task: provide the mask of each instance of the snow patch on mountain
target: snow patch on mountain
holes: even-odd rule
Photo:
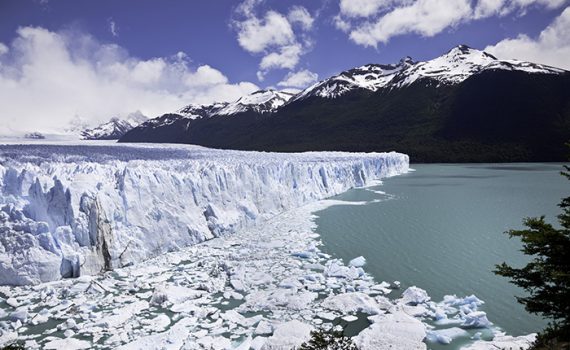
[[[285,104],[293,95],[291,93],[273,90],[261,90],[245,96],[234,102],[229,104],[216,113],[219,115],[232,115],[243,112],[251,111],[262,114],[265,113],[272,113]]]
[[[326,98],[336,98],[352,90],[359,89],[363,89],[375,91],[386,86],[402,71],[414,64],[411,58],[405,57],[397,64],[381,65],[383,64],[369,64],[349,70],[325,80],[314,84],[295,96],[292,100],[301,100],[309,96],[316,96]]]
[[[186,246],[235,232],[238,228],[250,225],[295,207],[344,192],[349,188],[363,186],[374,180],[408,171],[408,156],[396,153],[369,153],[312,152],[297,154],[284,154],[212,150],[193,146],[108,145],[104,146],[16,145],[0,146],[0,284],[31,284],[94,273],[132,264]]]
[[[228,116],[250,111],[261,114],[266,113],[272,113],[285,104],[295,94],[287,91],[278,91],[270,89],[268,90],[259,90],[243,97],[233,102],[217,103],[206,105],[199,105],[191,104],[177,111],[177,113],[189,119],[206,118],[218,115],[223,115]]]
[[[228,105],[228,103],[216,103],[212,104],[204,105],[191,104],[180,109],[175,113],[183,116],[188,119],[207,118],[216,114],[222,109]]]

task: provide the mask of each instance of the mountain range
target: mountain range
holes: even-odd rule
[[[570,72],[549,66],[516,60],[500,60],[488,53],[461,44],[438,58],[418,63],[407,57],[394,64],[369,64],[348,70],[317,83],[296,94],[272,90],[257,91],[234,102],[187,106],[179,110],[147,121],[127,132],[118,142],[149,142],[188,143],[217,148],[269,151],[397,151],[406,153],[416,162],[562,161],[567,159],[564,143],[570,139]]]

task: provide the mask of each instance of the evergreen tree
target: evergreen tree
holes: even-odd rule
[[[345,337],[342,331],[337,331],[333,330],[327,331],[321,329],[316,331],[311,332],[311,338],[308,342],[304,343],[300,346],[299,350],[358,350],[352,341],[350,337]]]
[[[506,232],[511,237],[519,237],[523,244],[522,251],[533,258],[525,267],[515,268],[505,263],[496,266],[495,274],[509,278],[511,283],[523,288],[528,292],[528,296],[517,297],[518,302],[524,305],[527,311],[544,316],[550,320],[548,328],[539,335],[538,344],[544,345],[558,341],[570,341],[570,197],[562,199],[559,205],[562,209],[563,213],[557,217],[561,228],[557,228],[546,222],[544,216],[537,218],[528,218],[524,220],[525,230],[511,230]],[[565,170],[561,174],[570,180],[570,167],[564,166]]]

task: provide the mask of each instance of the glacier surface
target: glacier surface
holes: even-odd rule
[[[74,145],[44,144],[0,146],[0,285],[26,285],[91,274],[126,266],[172,251],[217,237],[223,236],[296,207],[341,193],[353,187],[365,186],[374,180],[408,171],[409,157],[398,153],[365,153],[317,152],[286,154],[216,150],[184,145],[109,145]]]

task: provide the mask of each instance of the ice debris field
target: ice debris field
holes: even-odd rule
[[[322,199],[408,171],[408,156],[396,153],[359,154],[331,152],[283,154],[213,150],[190,146],[132,146],[0,145],[0,285],[0,347],[17,341],[32,349],[293,349],[309,339],[311,329],[341,327],[350,332],[359,349],[426,349],[428,344],[447,344],[458,338],[471,338],[468,349],[527,348],[535,336],[509,337],[493,326],[479,306],[484,303],[475,297],[446,296],[442,302],[433,302],[425,291],[414,286],[398,292],[398,283],[376,282],[364,271],[366,260],[360,256],[346,263],[321,252],[318,234],[314,234],[314,211],[343,202]]]

